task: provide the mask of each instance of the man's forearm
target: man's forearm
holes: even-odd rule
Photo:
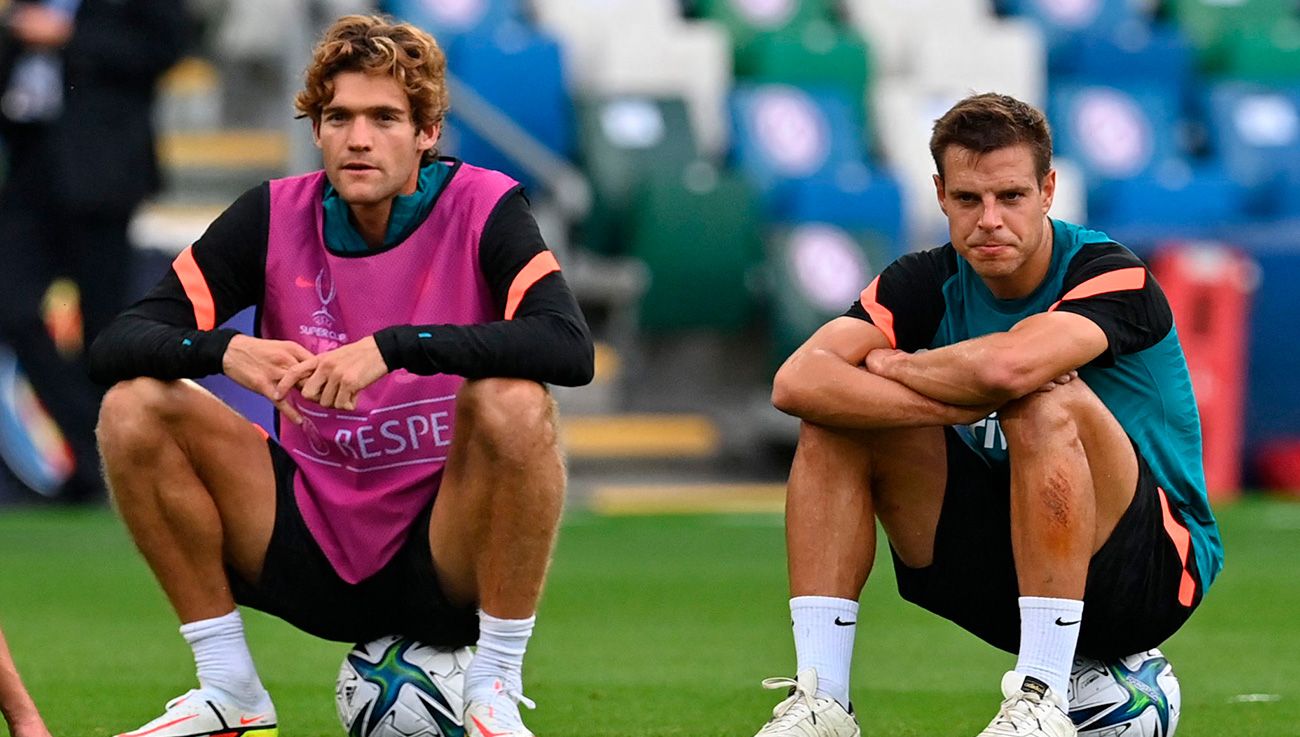
[[[835,355],[814,353],[799,358],[796,364],[783,368],[774,388],[773,402],[784,412],[818,424],[849,429],[878,429],[965,424],[976,421],[996,408],[990,405],[960,406],[932,398],[898,381],[849,365]]]
[[[965,407],[999,406],[1016,396],[1005,384],[989,380],[991,370],[999,359],[997,336],[985,336],[936,349],[914,353],[891,351],[874,352],[868,359],[868,365],[873,373],[899,383],[920,394],[941,403]]]

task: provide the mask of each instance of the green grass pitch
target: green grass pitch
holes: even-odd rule
[[[747,737],[757,729],[778,697],[757,687],[759,679],[792,671],[781,523],[775,516],[602,518],[574,512],[566,522],[525,674],[528,693],[540,706],[527,720],[539,735]],[[0,514],[0,617],[25,677],[57,737],[103,737],[140,725],[193,682],[192,663],[169,608],[118,522],[108,511],[10,510]],[[1228,550],[1227,568],[1192,622],[1164,646],[1182,681],[1184,711],[1178,737],[1277,737],[1300,732],[1300,504],[1251,499],[1219,510]],[[886,558],[864,594],[853,677],[853,695],[866,735],[968,737],[977,733],[997,709],[997,679],[1014,662],[947,623],[898,600]],[[333,681],[346,646],[313,639],[272,618],[246,611],[250,641],[260,670],[276,701],[283,735],[342,737],[334,714]]]

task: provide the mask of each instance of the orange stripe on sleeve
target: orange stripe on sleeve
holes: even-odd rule
[[[1187,529],[1174,518],[1164,490],[1157,486],[1157,491],[1161,506],[1165,530],[1174,544],[1182,564],[1182,573],[1178,596],[1179,603],[1188,608],[1193,605],[1196,583],[1187,568],[1187,562],[1190,550],[1190,534]]]
[[[192,246],[186,248],[177,256],[172,265],[193,307],[197,328],[201,330],[212,330],[215,326],[215,305],[210,289],[193,256]]]
[[[551,251],[547,250],[540,252],[533,257],[516,276],[509,289],[504,316],[504,320],[512,320],[523,298],[529,289],[546,275],[561,270],[557,260]]]
[[[1082,299],[1105,293],[1140,289],[1145,285],[1147,269],[1139,266],[1111,271],[1088,280],[1070,290],[1056,303],[1048,311],[1054,311],[1063,301]]]
[[[873,322],[885,335],[889,342],[891,348],[897,348],[897,342],[894,327],[894,315],[888,308],[878,302],[876,298],[880,276],[877,276],[860,295],[860,301],[864,309],[871,318]]]

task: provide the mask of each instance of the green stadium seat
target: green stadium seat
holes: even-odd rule
[[[698,161],[677,172],[650,172],[634,200],[635,204],[629,217],[629,253],[645,262],[651,274],[650,284],[641,306],[641,322],[645,331],[661,333],[697,329],[709,329],[728,334],[740,333],[755,317],[755,301],[748,277],[761,258],[760,215],[756,197],[742,177]]]
[[[593,211],[583,226],[583,242],[589,250],[606,254],[623,254],[626,250],[626,220],[634,193],[639,189],[648,174],[655,171],[679,172],[699,157],[699,150],[692,132],[686,103],[679,98],[658,98],[634,96],[614,96],[580,100],[577,109],[579,136],[579,155],[592,185],[594,196]]]
[[[726,28],[734,43],[737,76],[747,76],[751,71],[749,46],[761,36],[791,32],[815,22],[831,23],[834,19],[835,0],[784,0],[778,3],[767,0],[700,0],[699,9],[702,17],[718,21]]]
[[[870,53],[867,43],[854,31],[839,28],[828,23],[815,22],[793,30],[759,36],[750,45],[746,53],[750,81],[765,83],[782,83],[806,89],[839,89],[854,104],[860,120],[867,121],[866,103],[871,72]]]
[[[1295,3],[1291,0],[1236,0],[1232,2],[1221,0],[1170,0],[1174,17],[1197,49],[1200,67],[1206,72],[1222,72],[1227,68],[1230,49],[1237,39],[1254,35],[1265,35],[1278,24],[1296,17]]]
[[[827,223],[804,223],[799,225],[776,230],[768,240],[764,271],[771,328],[772,357],[774,365],[782,362],[823,324],[845,312],[869,283],[892,259],[893,244],[881,234],[849,231]]]
[[[1285,82],[1300,81],[1300,20],[1288,18],[1272,27],[1266,34],[1243,35],[1231,40],[1226,51],[1225,71],[1227,76],[1238,79],[1263,82]]]

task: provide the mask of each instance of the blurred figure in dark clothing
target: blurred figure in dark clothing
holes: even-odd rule
[[[189,29],[183,0],[22,0],[12,3],[5,22],[4,57],[0,72],[0,129],[8,159],[0,200],[0,342],[10,345],[44,405],[66,435],[76,459],[76,470],[59,494],[69,500],[103,497],[93,433],[101,393],[87,378],[81,358],[67,360],[59,353],[42,320],[41,301],[53,279],[68,276],[79,287],[85,347],[126,303],[131,253],[126,231],[135,208],[160,186],[151,117],[157,79],[181,57]]]

